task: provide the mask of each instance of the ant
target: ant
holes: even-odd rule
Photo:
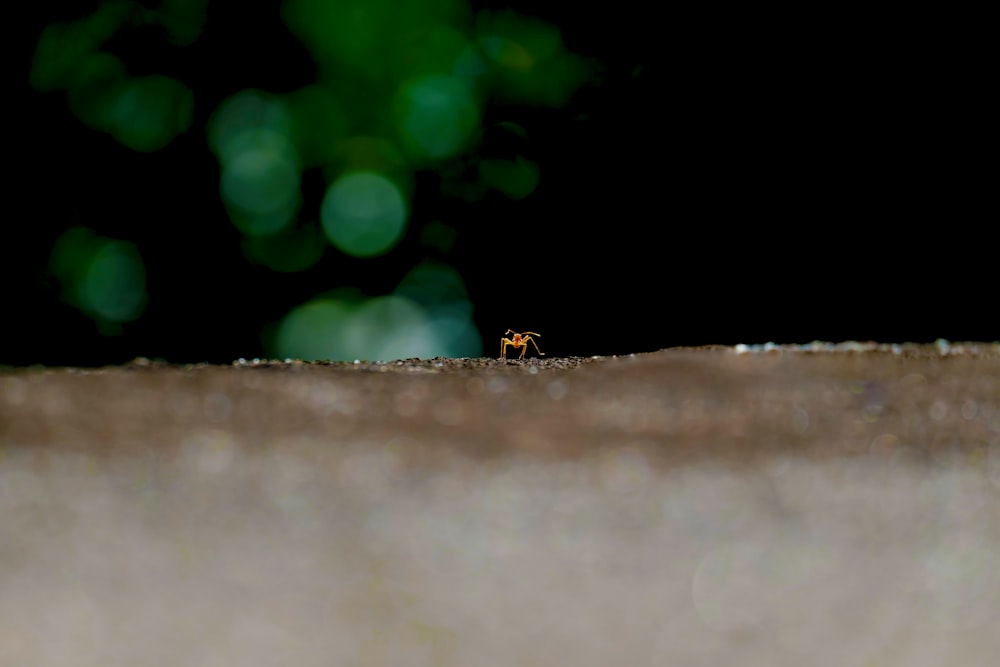
[[[541,352],[532,336],[540,337],[540,334],[529,332],[517,333],[508,328],[506,334],[513,334],[513,339],[509,339],[505,337],[501,337],[501,354],[500,359],[506,359],[506,350],[509,345],[515,348],[523,348],[518,359],[523,359],[527,350],[527,343],[531,343],[541,357],[545,354]]]

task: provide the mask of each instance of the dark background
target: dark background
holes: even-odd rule
[[[194,88],[195,115],[191,130],[157,153],[139,154],[84,126],[69,111],[64,93],[35,93],[26,80],[35,42],[44,25],[87,13],[86,3],[46,3],[23,21],[21,69],[14,81],[10,199],[0,249],[3,277],[0,289],[0,363],[98,365],[144,356],[179,362],[222,362],[263,355],[262,331],[294,306],[337,284],[360,287],[368,295],[385,294],[420,258],[437,253],[420,243],[421,224],[439,218],[455,223],[456,244],[440,256],[464,277],[487,355],[507,328],[540,332],[548,355],[624,354],[681,345],[840,340],[916,341],[997,340],[996,206],[987,189],[984,97],[977,44],[943,21],[870,16],[659,13],[655,5],[630,1],[592,9],[557,3],[473,3],[473,7],[510,7],[560,26],[567,48],[592,63],[592,77],[563,109],[489,106],[483,126],[509,119],[529,129],[527,145],[491,149],[525,152],[542,167],[538,191],[516,203],[494,193],[473,204],[442,195],[431,172],[418,172],[409,235],[390,254],[373,260],[346,259],[331,248],[311,270],[283,275],[247,262],[218,195],[218,164],[204,140],[207,117],[223,99],[246,87],[286,93],[316,77],[309,55],[273,13],[242,9],[233,3],[209,2],[207,26],[196,44],[180,48],[134,33],[108,45],[136,68],[173,76]],[[47,265],[52,243],[75,224],[136,244],[145,262],[149,303],[143,316],[109,337],[89,318],[64,301]]]

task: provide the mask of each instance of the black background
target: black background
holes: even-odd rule
[[[354,261],[329,249],[321,263],[304,273],[281,274],[248,263],[218,198],[218,165],[205,143],[204,124],[221,100],[247,87],[287,93],[315,80],[310,56],[281,23],[277,8],[261,12],[225,2],[210,2],[207,28],[195,45],[181,48],[136,30],[107,45],[135,72],[172,75],[195,89],[195,118],[190,131],[154,155],[137,154],[75,120],[62,93],[35,94],[26,82],[35,40],[45,24],[87,14],[91,8],[77,3],[47,4],[27,18],[8,163],[14,174],[1,242],[0,363],[98,365],[144,356],[179,362],[223,362],[262,355],[261,331],[294,306],[337,285],[355,285],[371,295],[386,294],[421,257],[439,257],[458,269],[466,281],[487,355],[506,329],[539,331],[548,355],[627,354],[678,345],[864,340],[885,342],[998,339],[995,179],[987,170],[985,99],[979,45],[943,22],[905,16],[661,13],[655,3],[624,2],[602,10],[552,3],[473,3],[515,9],[560,25],[566,46],[591,61],[595,74],[564,110],[489,106],[483,142],[504,142],[489,130],[501,121],[516,121],[530,132],[522,146],[488,145],[494,153],[521,151],[542,166],[539,190],[518,203],[494,193],[474,205],[441,195],[434,173],[419,172],[408,237],[383,259]],[[46,268],[53,241],[74,224],[135,243],[145,261],[150,302],[144,316],[116,336],[102,336],[88,318],[59,300],[59,287]],[[454,249],[442,256],[419,242],[423,223],[444,219],[458,231]]]

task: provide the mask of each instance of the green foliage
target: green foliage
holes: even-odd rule
[[[319,296],[291,310],[278,326],[272,344],[274,356],[285,358],[349,360],[384,360],[441,356],[481,356],[482,341],[471,320],[472,307],[468,300],[462,279],[453,269],[440,263],[424,262],[413,269],[390,295],[368,298],[353,290],[336,290]]]
[[[242,241],[243,252],[248,261],[271,268],[272,270],[284,273],[302,271],[314,266],[321,258],[327,245],[325,238],[315,224],[308,224],[289,229],[270,235],[245,235]]]
[[[533,105],[559,107],[566,103],[571,95],[590,76],[586,62],[566,50],[558,28],[541,20],[522,16],[510,11],[493,12],[485,10],[476,17],[476,32],[479,48],[491,64],[497,93],[501,99]]]
[[[119,325],[137,319],[145,308],[147,300],[144,264],[135,246],[129,242],[105,238],[86,228],[75,227],[62,234],[54,245],[50,258],[50,269],[61,283],[63,299],[91,317],[105,333],[119,332]]]
[[[318,74],[316,81],[286,94],[247,88],[228,97],[211,114],[204,132],[220,168],[219,195],[232,224],[240,231],[245,259],[280,272],[302,271],[316,264],[329,246],[347,255],[365,259],[390,254],[411,227],[411,197],[418,170],[437,173],[443,192],[475,202],[491,189],[514,201],[530,196],[540,184],[540,166],[521,150],[514,157],[482,154],[483,118],[490,104],[560,107],[590,74],[585,60],[567,51],[557,26],[509,11],[474,13],[465,0],[285,0],[281,19],[312,55]],[[29,77],[38,92],[65,91],[70,109],[84,123],[138,152],[159,151],[191,127],[195,99],[189,85],[158,73],[137,75],[105,46],[117,33],[155,24],[171,44],[192,45],[205,29],[207,0],[163,0],[152,9],[136,0],[111,0],[80,20],[50,25],[40,36]],[[360,300],[321,296],[292,310],[278,326],[274,351],[286,356],[337,358],[477,354],[482,348],[460,276],[444,264],[420,264],[391,295]],[[101,322],[121,324],[140,316],[146,301],[144,268],[135,246],[75,228],[58,241],[52,253],[52,271],[62,282],[66,300]],[[421,230],[423,244],[445,254],[454,243],[456,228],[437,219]],[[308,170],[320,170],[324,179],[322,201],[306,201],[302,183]],[[526,128],[510,121],[498,125],[529,147]],[[319,211],[319,220],[303,218],[305,211]]]
[[[484,181],[504,194],[511,199],[515,200],[522,199],[532,193],[538,185],[540,177],[540,172],[537,164],[518,155],[515,160],[486,159],[480,162],[480,174]]]
[[[359,257],[372,257],[383,254],[393,247],[401,237],[405,227],[408,214],[407,206],[398,186],[383,175],[369,172],[352,172],[342,176],[330,186],[322,203],[321,218],[323,228],[333,245],[347,254]]]
[[[126,24],[146,21],[155,22],[162,14],[146,11],[133,2],[116,1],[101,4],[93,14],[75,22],[54,24],[47,27],[40,36],[28,79],[36,90],[43,92],[66,90],[70,107],[80,120],[92,128],[109,134],[125,146],[140,152],[156,152],[191,127],[194,100],[191,88],[175,79],[161,75],[131,76],[118,58],[99,49]],[[197,22],[179,19],[164,8],[164,14],[183,40],[200,31]],[[192,0],[177,0],[165,4],[196,8],[199,3]]]
[[[99,48],[119,30],[131,11],[130,2],[111,2],[101,4],[92,15],[74,22],[52,24],[44,29],[37,44],[29,77],[30,82],[35,89],[44,92],[68,89],[89,59],[99,54]]]
[[[402,89],[396,100],[396,129],[416,162],[426,159],[433,160],[455,156],[470,145],[481,125],[481,110],[473,90],[467,82],[458,77],[447,75],[432,75],[409,80]]]

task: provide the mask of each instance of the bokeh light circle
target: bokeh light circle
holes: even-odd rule
[[[275,342],[277,356],[284,358],[296,358],[306,360],[337,359],[341,348],[340,341],[340,331],[351,312],[350,306],[338,300],[320,298],[308,302],[291,310],[280,323]]]
[[[247,234],[272,234],[284,228],[293,218],[298,208],[300,197],[300,178],[298,165],[294,158],[294,153],[285,137],[270,137],[272,141],[260,141],[249,143],[244,150],[235,153],[223,165],[220,187],[223,198],[235,225]],[[268,135],[274,133],[258,132],[254,136]],[[278,146],[269,145],[276,142]]]
[[[371,257],[383,254],[391,249],[401,239],[406,226],[408,210],[399,187],[388,178],[380,174],[371,172],[354,172],[342,176],[329,186],[321,208],[321,221],[323,229],[331,243],[344,253],[358,257]]]
[[[454,76],[432,75],[411,81],[402,90],[398,107],[400,131],[410,146],[427,158],[436,159],[453,156],[467,147],[481,125],[481,112],[470,86],[464,81]]]
[[[146,307],[145,270],[141,257],[133,244],[122,241],[106,241],[99,248],[83,274],[77,288],[78,302],[84,310],[112,322],[127,322],[138,318]]]
[[[354,360],[383,361],[412,358],[450,357],[463,355],[478,356],[482,352],[481,338],[469,318],[460,313],[434,313],[435,309],[398,294],[366,298],[358,296],[344,297],[328,295],[318,297],[291,310],[279,323],[274,342],[275,357],[286,358],[350,361]]]

